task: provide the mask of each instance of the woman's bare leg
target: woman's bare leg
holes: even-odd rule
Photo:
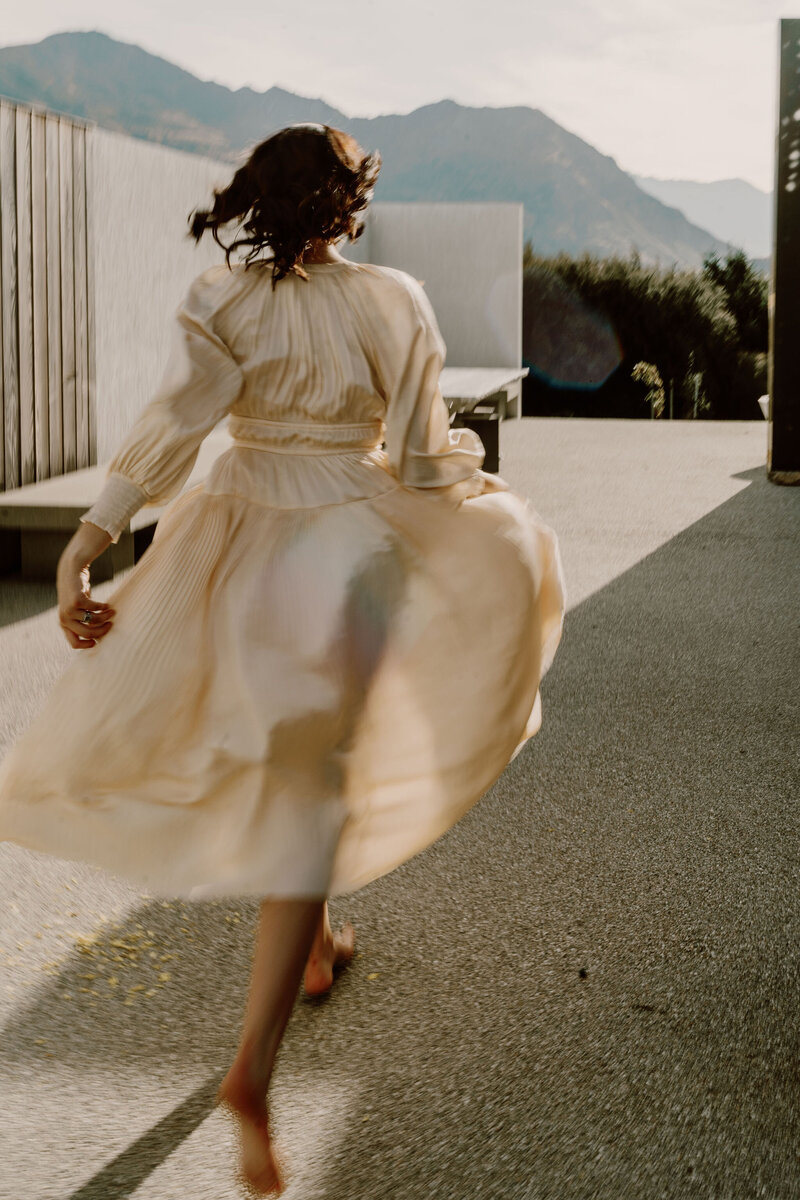
[[[353,957],[355,944],[355,932],[351,923],[347,923],[335,934],[330,925],[327,901],[322,910],[304,973],[304,990],[309,995],[319,995],[329,990],[333,982],[334,968],[338,965],[348,961]]]
[[[247,1183],[265,1195],[281,1193],[282,1185],[278,1164],[272,1150],[268,1126],[266,1098],[277,1052],[295,1001],[301,977],[317,932],[323,920],[326,901],[320,900],[270,900],[262,903],[254,953],[252,974],[241,1039],[236,1058],[220,1088],[220,1099],[233,1109],[239,1123],[242,1152],[242,1174]]]

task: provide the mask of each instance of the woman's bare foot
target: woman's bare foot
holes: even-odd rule
[[[269,1132],[265,1092],[263,1088],[255,1086],[248,1077],[246,1068],[235,1062],[220,1086],[217,1099],[236,1120],[240,1146],[240,1178],[246,1189],[256,1196],[278,1196],[284,1191],[284,1184],[280,1164],[275,1154]]]
[[[351,923],[346,923],[336,934],[332,931],[328,922],[326,912],[315,937],[305,969],[304,978],[304,991],[309,996],[317,996],[325,993],[331,988],[334,976],[334,968],[351,960],[354,954],[355,942],[355,931]]]

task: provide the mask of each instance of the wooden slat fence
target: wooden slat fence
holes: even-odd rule
[[[0,98],[0,376],[0,492],[95,464],[96,438],[94,423],[94,326],[87,185],[87,155],[91,126],[71,118]]]

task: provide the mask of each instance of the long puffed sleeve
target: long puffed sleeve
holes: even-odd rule
[[[146,504],[163,504],[177,496],[193,469],[202,441],[234,404],[244,384],[243,375],[231,352],[213,328],[215,280],[219,278],[220,268],[212,268],[195,278],[175,315],[170,352],[160,385],[107,465],[105,484],[96,502],[79,519],[102,527],[116,543],[133,515]]]
[[[450,429],[448,410],[440,389],[440,375],[446,354],[446,348],[431,304],[421,284],[410,275],[399,271],[395,274],[404,284],[395,311],[389,316],[381,338],[381,374],[386,402],[385,445],[390,470],[404,486],[432,490],[455,502],[483,492],[488,477],[481,469],[485,456],[483,444],[475,432],[466,428]]]

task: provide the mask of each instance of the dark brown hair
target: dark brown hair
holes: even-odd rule
[[[335,128],[317,123],[299,123],[285,127],[258,144],[224,190],[215,190],[212,209],[195,211],[189,216],[190,234],[197,242],[209,228],[215,240],[225,251],[229,268],[231,252],[241,246],[250,246],[244,269],[256,262],[272,263],[272,286],[292,271],[308,279],[299,260],[312,238],[331,240],[346,235],[352,243],[363,233],[364,223],[355,216],[370,203],[382,160],[378,151],[366,155],[353,137]],[[219,237],[219,228],[235,221],[241,226],[241,235],[226,245]],[[272,251],[272,258],[261,257],[268,246]]]

